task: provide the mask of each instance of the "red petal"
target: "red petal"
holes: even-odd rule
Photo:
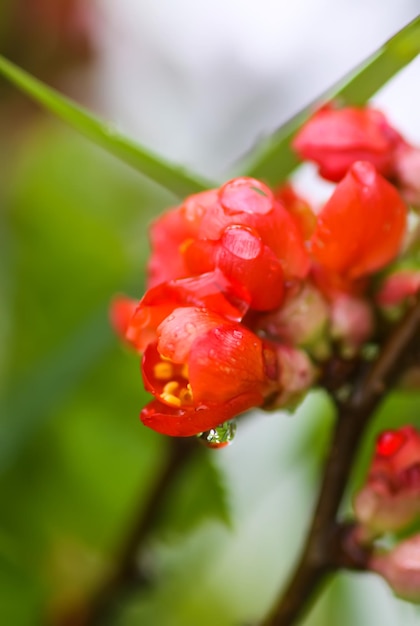
[[[151,288],[163,282],[188,276],[189,274],[185,266],[184,259],[182,253],[182,248],[189,239],[193,239],[197,236],[199,220],[187,219],[185,212],[182,207],[168,211],[152,223],[149,233],[152,251],[148,267],[148,280],[147,287]]]
[[[248,309],[249,298],[247,293],[234,287],[220,271],[216,271],[199,276],[166,282],[148,290],[138,306],[127,330],[127,339],[133,343],[138,350],[143,351],[150,342],[156,340],[156,330],[160,323],[171,314],[174,309],[184,306],[195,306],[209,309],[228,319],[240,321]]]
[[[262,182],[252,178],[246,177],[241,177],[229,181],[222,186],[219,191],[219,200],[223,209],[227,215],[234,215],[244,213],[248,213],[254,215],[264,215],[271,212],[273,207],[274,197],[272,191]]]
[[[400,135],[391,127],[382,113],[373,109],[348,107],[341,109],[326,108],[316,113],[303,127],[296,136],[293,142],[293,147],[301,158],[315,161],[319,166],[321,176],[329,180],[336,182],[340,181],[355,161],[368,161],[385,176],[392,174],[394,162],[394,150],[402,140]]]
[[[167,406],[155,400],[150,403],[141,411],[140,418],[144,425],[162,434],[183,437],[193,436],[216,427],[220,424],[257,405],[260,401],[257,394],[248,393],[237,397],[223,404],[201,405],[192,408],[178,409]]]
[[[176,308],[160,325],[157,331],[159,352],[176,363],[186,363],[188,359],[192,345],[200,336],[204,335],[210,330],[217,327],[222,327],[228,323],[225,319],[218,315],[207,309],[194,307]]]
[[[188,361],[189,371],[189,377],[195,401],[207,403],[220,403],[227,402],[239,395],[246,393],[251,393],[259,396],[259,403],[262,403],[262,391],[267,381],[264,368],[263,351],[262,342],[255,334],[238,324],[231,323],[218,326],[199,336],[192,345]]]
[[[290,184],[286,184],[276,190],[275,195],[276,199],[280,201],[286,209],[290,212],[298,226],[303,239],[308,240],[312,235],[316,226],[316,216],[310,205],[305,199],[298,195]]]
[[[396,256],[400,248],[406,225],[406,207],[396,189],[376,172],[375,168],[368,162],[358,162],[353,165],[346,176],[337,186],[335,191],[319,215],[317,227],[312,239],[312,251],[315,258],[320,264],[329,270],[345,275],[352,280],[373,272],[382,267]]]
[[[282,303],[284,292],[284,277],[281,263],[270,249],[264,245],[255,230],[240,226],[231,226],[226,229],[223,234],[217,257],[217,263],[223,273],[232,281],[244,287],[250,295],[251,307],[257,310],[269,310],[279,307]]]
[[[132,299],[124,296],[116,296],[111,302],[109,311],[111,323],[118,334],[125,339],[125,334],[135,311],[138,305],[138,301]]]

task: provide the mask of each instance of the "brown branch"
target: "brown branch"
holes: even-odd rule
[[[420,301],[418,298],[405,317],[393,331],[384,345],[377,360],[367,367],[362,363],[352,377],[353,391],[348,401],[343,403],[337,402],[338,415],[329,455],[327,459],[320,492],[313,519],[301,557],[287,588],[272,612],[265,622],[263,626],[291,626],[297,622],[310,607],[315,598],[317,592],[325,582],[328,574],[337,569],[337,538],[340,528],[337,522],[337,513],[361,439],[369,422],[380,403],[386,390],[394,385],[420,339]]]
[[[54,626],[104,626],[112,616],[123,596],[134,589],[139,590],[146,581],[142,578],[137,561],[138,556],[146,540],[156,523],[161,505],[174,479],[190,460],[193,452],[197,450],[195,442],[190,439],[174,438],[170,440],[170,448],[162,471],[149,495],[148,501],[133,515],[133,524],[128,536],[117,557],[111,575],[105,579],[102,585],[96,592],[87,605],[72,607],[67,614],[54,621]]]

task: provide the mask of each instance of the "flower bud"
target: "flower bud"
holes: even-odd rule
[[[399,544],[387,553],[382,552],[374,553],[368,568],[384,578],[388,583],[396,595],[403,599],[413,602],[420,603],[420,535],[415,535]]]
[[[393,272],[386,277],[376,297],[378,304],[383,307],[389,307],[398,306],[411,296],[414,296],[420,290],[420,269],[416,268],[410,269],[400,269]]]
[[[287,344],[305,348],[312,355],[320,359],[326,358],[329,354],[329,347],[327,341],[327,333],[329,314],[329,310],[327,302],[318,289],[309,282],[300,285],[296,285],[288,291],[286,298],[282,306],[276,310],[260,316],[255,326],[268,337],[273,337]]]
[[[420,512],[420,434],[411,425],[395,430],[385,431],[378,437],[374,455],[365,486],[355,497],[354,506],[356,517],[360,524],[373,534],[379,534],[390,531],[399,531],[413,522]]]
[[[420,208],[420,149],[416,148],[404,143],[399,149],[396,154],[395,160],[396,178],[396,183],[404,198],[412,207]]]
[[[346,357],[352,357],[360,348],[373,332],[374,325],[373,314],[372,310],[367,301],[362,299],[345,294],[340,294],[332,299],[331,304],[330,313],[331,323],[330,330],[332,338],[340,343],[342,355]]]

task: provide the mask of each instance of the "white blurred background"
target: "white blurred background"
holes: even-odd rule
[[[362,61],[387,39],[420,12],[419,0],[216,0],[210,3],[188,0],[100,0],[99,56],[96,78],[103,113],[125,131],[167,157],[186,164],[209,177],[223,179],[232,163],[251,147],[258,138],[276,128]],[[416,119],[418,108],[414,94],[420,92],[420,63],[415,61],[394,84],[386,89],[380,104],[403,130],[420,142],[420,125]]]

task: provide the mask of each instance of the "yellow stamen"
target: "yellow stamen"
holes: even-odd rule
[[[188,380],[189,378],[189,373],[188,366],[189,365],[185,364],[182,366],[181,375],[182,377]]]
[[[159,380],[167,380],[173,377],[173,367],[171,363],[167,362],[159,362],[154,366],[153,370],[155,378]]]
[[[161,399],[168,404],[178,408],[179,407],[181,406],[181,399],[171,394],[163,393],[161,395]]]
[[[194,240],[192,238],[188,238],[184,240],[184,241],[179,247],[179,251],[181,254],[185,253],[185,252],[189,246],[193,243]]]
[[[192,401],[192,394],[188,391],[186,389],[182,389],[180,393],[180,400],[182,404],[188,403]]]
[[[173,395],[173,393],[177,391],[179,387],[179,383],[173,380],[167,383],[166,383],[163,389],[163,394],[166,394]]]

